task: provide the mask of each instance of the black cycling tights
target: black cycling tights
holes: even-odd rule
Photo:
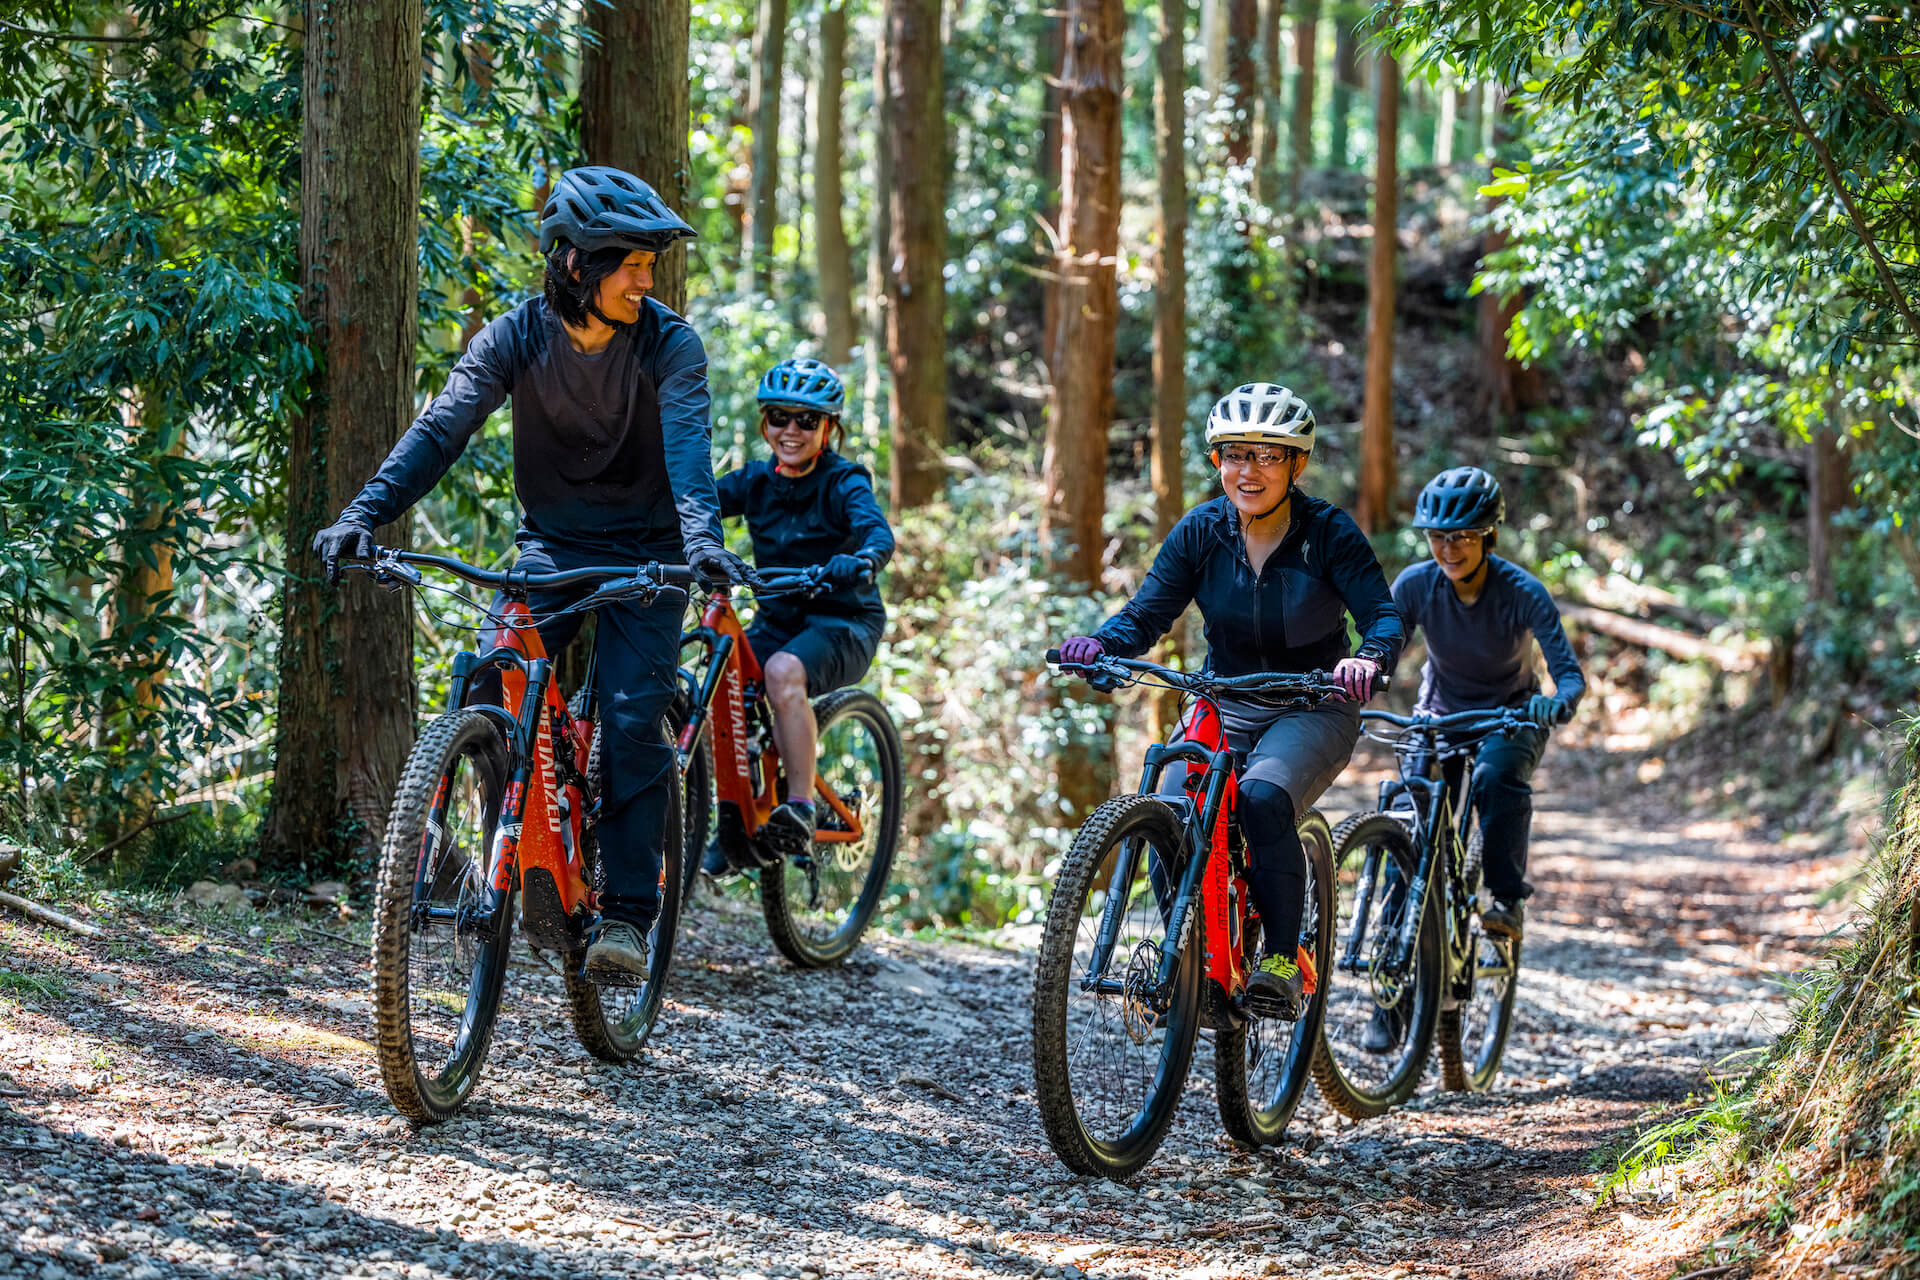
[[[1239,790],[1240,823],[1248,845],[1248,881],[1253,901],[1263,924],[1262,955],[1279,954],[1292,961],[1297,946],[1305,896],[1306,864],[1304,851],[1297,830],[1293,801],[1284,788],[1259,779],[1241,783]]]

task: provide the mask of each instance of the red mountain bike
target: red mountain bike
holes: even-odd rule
[[[839,689],[813,701],[818,727],[815,840],[808,850],[784,853],[764,841],[760,831],[787,791],[775,746],[761,667],[727,593],[713,595],[698,626],[683,636],[682,646],[700,651],[682,671],[683,693],[676,711],[680,758],[686,775],[688,848],[691,852],[684,872],[689,889],[710,834],[716,834],[734,866],[757,868],[762,907],[770,935],[781,953],[801,968],[838,964],[855,948],[883,898],[900,838],[902,811],[902,761],[897,727],[879,699],[862,689]],[[824,569],[761,569],[759,594],[811,594],[823,587]]]
[[[1216,1094],[1223,1128],[1243,1145],[1275,1144],[1290,1122],[1308,1078],[1323,1015],[1333,956],[1332,833],[1317,810],[1298,823],[1307,863],[1307,893],[1296,951],[1310,997],[1296,1022],[1252,1018],[1242,1008],[1246,981],[1260,952],[1261,923],[1247,888],[1245,843],[1237,811],[1236,762],[1221,729],[1216,698],[1225,694],[1286,706],[1312,705],[1343,694],[1327,674],[1258,674],[1232,678],[1182,673],[1150,662],[1103,656],[1089,667],[1070,667],[1103,692],[1138,683],[1175,690],[1197,698],[1174,742],[1149,748],[1139,791],[1101,804],[1078,831],[1058,873],[1043,932],[1032,1003],[1036,1092],[1048,1139],[1063,1163],[1076,1172],[1123,1179],[1146,1164],[1163,1140],[1184,1087],[1198,1030],[1214,1030]],[[1182,792],[1159,793],[1163,771],[1175,764],[1190,765]]]
[[[371,561],[346,564],[391,587],[427,588],[418,566],[429,566],[505,595],[505,607],[490,614],[499,643],[482,653],[464,650],[454,658],[447,709],[421,732],[406,763],[389,818],[379,867],[373,946],[373,983],[379,1062],[388,1094],[401,1113],[422,1124],[448,1119],[471,1094],[488,1051],[504,989],[516,914],[533,946],[559,953],[572,1020],[582,1045],[602,1059],[625,1062],[639,1052],[661,1009],[680,905],[682,848],[677,770],[662,854],[660,909],[651,936],[650,972],[639,987],[601,987],[584,978],[585,927],[597,913],[597,739],[591,686],[569,707],[562,698],[527,603],[529,590],[583,586],[597,588],[558,613],[582,612],[619,601],[648,602],[683,591],[693,578],[686,566],[610,566],[546,573],[488,571],[445,557],[381,548]],[[475,677],[496,667],[502,672],[503,705],[464,705]]]

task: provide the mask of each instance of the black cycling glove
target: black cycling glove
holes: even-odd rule
[[[737,554],[717,546],[702,546],[689,554],[689,566],[698,580],[708,591],[719,592],[737,583],[759,587],[764,585],[755,570]]]
[[[825,581],[829,586],[840,587],[849,586],[864,580],[873,574],[871,562],[864,557],[848,554],[832,556],[825,566]]]
[[[371,529],[357,519],[344,518],[316,533],[311,548],[321,559],[326,578],[330,585],[340,581],[340,559],[366,560],[371,559],[376,549]]]
[[[1571,716],[1570,710],[1563,701],[1556,696],[1537,694],[1529,698],[1523,714],[1541,728],[1549,728],[1566,722]]]

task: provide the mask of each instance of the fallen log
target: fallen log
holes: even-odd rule
[[[85,937],[99,937],[105,932],[97,927],[8,892],[0,890],[0,905],[8,906],[31,918],[63,928]]]
[[[1645,648],[1657,649],[1683,659],[1705,661],[1728,673],[1756,669],[1764,662],[1764,652],[1756,646],[1724,644],[1588,605],[1561,601],[1559,611],[1566,622]]]

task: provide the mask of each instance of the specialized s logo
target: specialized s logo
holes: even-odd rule
[[[746,731],[744,720],[744,704],[740,684],[739,668],[731,662],[726,666],[727,696],[731,734],[734,748],[736,774],[744,777],[747,771]]]
[[[544,780],[551,779],[555,776],[555,763],[551,727],[552,716],[549,708],[543,707],[539,720],[539,726],[536,738],[536,767],[539,771],[539,777]],[[545,808],[547,822],[552,832],[558,834],[561,829],[557,804],[546,804]]]

